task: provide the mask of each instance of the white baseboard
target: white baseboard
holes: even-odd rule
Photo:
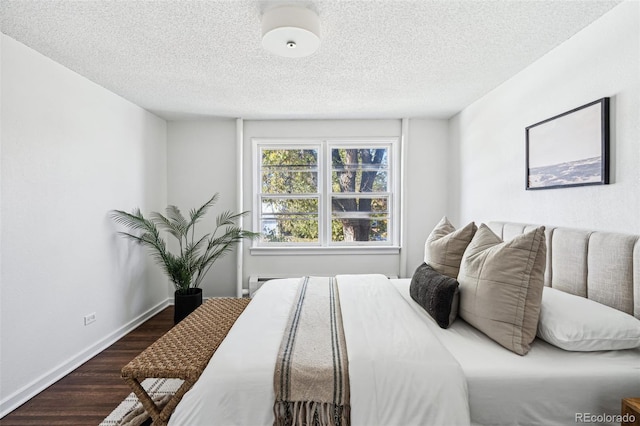
[[[68,374],[90,359],[104,350],[147,320],[161,311],[168,306],[173,303],[173,299],[166,299],[113,332],[62,364],[41,376],[5,398],[0,403],[0,419],[4,417],[36,395]]]

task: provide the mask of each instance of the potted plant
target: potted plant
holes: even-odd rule
[[[177,206],[169,205],[166,209],[166,216],[155,211],[145,218],[139,208],[130,213],[119,210],[112,210],[111,215],[116,222],[129,228],[131,232],[119,232],[119,234],[148,248],[153,258],[163,269],[175,287],[175,304],[174,323],[178,323],[202,303],[202,289],[198,287],[217,259],[227,254],[243,239],[256,238],[259,234],[241,229],[236,223],[239,218],[247,214],[246,212],[236,214],[228,211],[218,214],[215,230],[202,236],[196,235],[195,228],[197,223],[218,200],[219,194],[217,193],[200,207],[189,212],[189,219],[185,218]],[[166,232],[178,241],[178,250],[175,254],[171,252],[162,236],[161,231]]]

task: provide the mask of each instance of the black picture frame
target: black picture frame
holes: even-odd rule
[[[533,190],[609,184],[609,155],[610,137],[609,108],[610,98],[605,97],[526,127],[526,190]]]

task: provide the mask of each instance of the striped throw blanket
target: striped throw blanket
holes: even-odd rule
[[[274,412],[276,426],[303,425],[349,426],[350,420],[348,360],[338,293],[335,278],[323,277],[303,277],[300,282],[299,289],[292,308],[278,355],[274,377],[275,399]]]

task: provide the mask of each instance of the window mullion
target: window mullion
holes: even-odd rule
[[[325,140],[321,150],[322,153],[319,170],[322,175],[321,181],[322,183],[321,192],[322,208],[321,213],[322,239],[321,246],[328,246],[331,240],[331,198],[331,188],[330,184],[331,178],[331,172],[330,168],[331,164],[328,152],[329,147]]]

